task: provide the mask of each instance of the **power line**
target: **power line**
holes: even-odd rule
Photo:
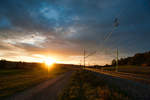
[[[88,55],[84,57],[87,58],[88,58],[88,57],[93,55],[96,54],[96,51],[93,52]]]
[[[84,66],[83,66],[85,69],[86,58],[87,58],[95,54],[97,52],[95,51],[91,53],[86,56],[86,53],[87,55],[85,48],[83,51],[83,60]]]

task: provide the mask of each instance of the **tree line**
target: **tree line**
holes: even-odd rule
[[[8,61],[4,59],[0,60],[0,69],[29,69],[40,68],[42,66],[41,63],[37,63],[27,62],[23,62],[19,61],[21,62]]]
[[[133,57],[122,58],[118,60],[118,65],[132,65],[145,66],[150,66],[150,51],[148,52],[142,53],[138,53],[133,56]],[[116,64],[116,60],[114,60],[116,59],[112,60],[112,66],[115,66]]]
[[[4,59],[1,59],[0,62],[0,69],[30,69],[41,68],[45,67],[45,64],[43,63],[33,62],[29,62],[15,61],[8,61]],[[63,67],[64,66],[65,67],[66,66],[71,67],[75,66],[73,67],[81,67],[76,65],[70,64],[61,64],[55,63],[54,66],[58,66]]]

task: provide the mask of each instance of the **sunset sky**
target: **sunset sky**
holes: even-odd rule
[[[119,48],[119,53],[120,57],[125,57],[134,55],[135,53],[149,51],[150,49],[150,0],[0,0],[0,58],[5,59],[17,61],[42,62],[45,57],[50,57],[60,63],[68,63],[79,64],[83,57],[83,51],[84,47],[88,54],[97,50],[97,53],[87,59],[87,64],[102,64],[110,63],[112,59],[114,59],[116,55],[116,48]],[[112,34],[106,42],[104,39],[107,35],[113,28],[113,23],[115,18],[118,18],[120,24],[116,30]]]

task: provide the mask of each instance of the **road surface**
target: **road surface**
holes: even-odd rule
[[[66,73],[57,77],[53,79],[48,80],[38,85],[37,86],[25,91],[21,93],[19,93],[11,97],[6,99],[7,100],[57,100],[58,95],[67,83],[67,82],[69,79],[72,73],[72,71],[68,72],[66,72]]]

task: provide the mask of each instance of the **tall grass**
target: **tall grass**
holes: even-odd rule
[[[102,78],[100,78],[95,75],[91,72],[85,71],[86,70],[82,70],[75,72],[71,79],[69,84],[60,95],[59,98],[59,100],[129,100],[128,96],[126,96],[124,92],[120,91],[117,91],[119,90],[113,88],[113,87],[108,85],[106,81]]]

